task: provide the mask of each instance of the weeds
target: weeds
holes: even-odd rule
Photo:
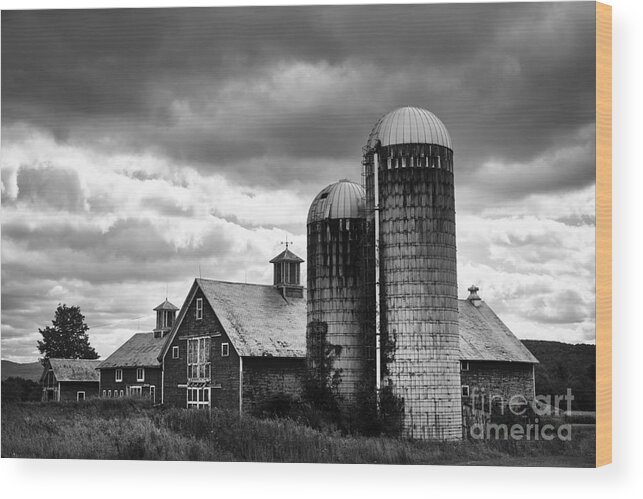
[[[312,462],[406,464],[450,464],[478,462],[482,464],[489,459],[506,459],[508,465],[514,457],[585,456],[588,465],[593,465],[594,433],[592,428],[577,429],[572,442],[550,441],[525,442],[505,441],[482,442],[470,441],[440,443],[411,441],[387,437],[372,437],[345,435],[333,428],[316,429],[288,418],[278,417],[263,419],[247,415],[240,418],[235,413],[214,409],[210,411],[160,408],[135,400],[106,400],[96,399],[82,403],[22,403],[2,404],[2,457],[156,460],[259,461],[268,462]]]

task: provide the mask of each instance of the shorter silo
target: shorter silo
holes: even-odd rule
[[[363,327],[364,317],[364,271],[362,263],[365,241],[364,190],[361,185],[344,179],[322,190],[315,198],[310,208],[307,223],[307,360],[309,371],[315,378],[330,387],[341,407],[348,408],[361,401],[372,390],[373,380],[367,376],[367,363],[368,339]]]

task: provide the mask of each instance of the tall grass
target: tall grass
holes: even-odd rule
[[[211,411],[158,408],[136,401],[124,399],[101,400],[97,399],[80,403],[30,403],[2,404],[2,457],[113,459],[241,461],[285,462],[423,464],[483,463],[487,460],[508,460],[517,456],[586,456],[588,466],[593,463],[594,433],[585,429],[573,442],[514,442],[510,441],[476,442],[465,441],[444,443],[418,442],[382,437],[345,436],[334,430],[317,430],[284,418],[261,419],[250,416],[239,418],[236,414],[215,409]]]

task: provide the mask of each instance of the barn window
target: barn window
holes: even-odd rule
[[[173,346],[172,349],[172,358],[174,359],[178,359],[179,357],[179,347],[177,346]]]
[[[106,395],[106,390],[103,390],[102,393],[102,395],[105,399]]]
[[[78,391],[77,394],[77,401],[84,401],[85,399],[85,392],[83,391]]]
[[[188,358],[187,375],[188,379],[210,379],[210,340],[209,336],[204,338],[197,338],[188,340]]]
[[[462,361],[461,364],[461,371],[469,371],[469,361]]]
[[[121,398],[124,397],[124,391],[122,390],[120,390],[120,396]]]
[[[469,397],[469,386],[467,385],[462,385],[462,396],[465,397]]]
[[[110,390],[108,390],[108,398],[111,398],[112,396],[112,391]]]
[[[122,382],[123,378],[123,374],[122,369],[116,369],[115,372],[115,381],[118,382]]]
[[[221,355],[222,357],[226,357],[229,356],[229,343],[222,343],[221,346]]]
[[[145,372],[144,368],[137,368],[136,374],[136,378],[138,382],[143,382],[145,377]]]
[[[196,320],[201,320],[203,317],[203,299],[201,298],[197,298],[196,303]]]
[[[188,387],[187,390],[187,408],[206,408],[210,406],[210,387]]]

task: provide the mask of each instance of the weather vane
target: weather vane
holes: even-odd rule
[[[285,238],[285,241],[283,241],[279,244],[284,244],[286,249],[287,250],[290,244],[291,246],[293,243],[288,241],[287,236]]]

